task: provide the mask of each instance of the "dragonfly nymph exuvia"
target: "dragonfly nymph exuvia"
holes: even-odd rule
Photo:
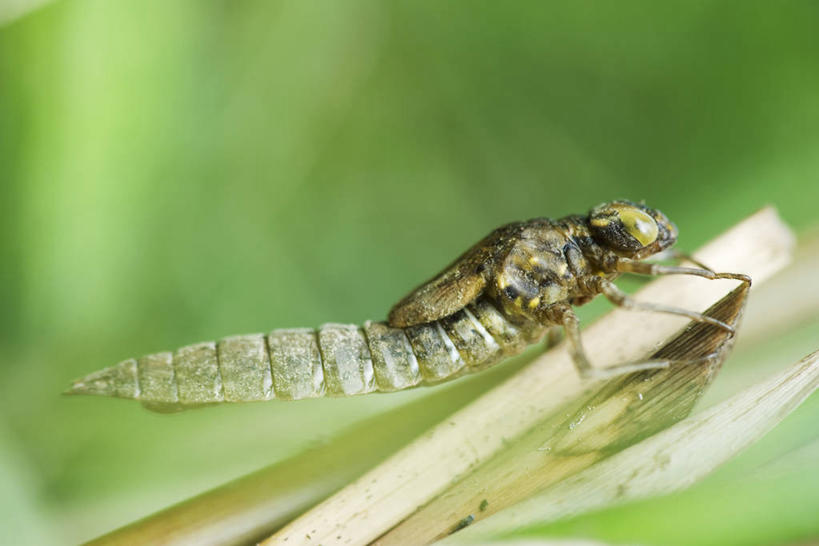
[[[669,252],[677,238],[677,227],[661,212],[639,203],[621,200],[599,204],[587,214],[555,219],[541,218],[507,224],[491,232],[432,279],[412,291],[392,308],[385,322],[366,322],[363,326],[329,323],[315,329],[276,329],[270,333],[229,337],[216,342],[205,342],[124,361],[75,381],[67,393],[103,395],[140,400],[148,409],[170,411],[223,402],[286,400],[395,391],[444,381],[494,365],[544,338],[550,328],[559,327],[565,331],[569,353],[580,375],[585,378],[603,377],[674,364],[668,361],[625,363],[604,369],[592,366],[584,350],[575,308],[601,294],[619,307],[675,314],[733,332],[732,326],[697,312],[635,300],[612,282],[623,273],[650,275],[682,274],[714,279],[735,279],[750,284],[750,277],[737,273],[717,273],[694,261],[695,267],[651,263],[642,260]]]

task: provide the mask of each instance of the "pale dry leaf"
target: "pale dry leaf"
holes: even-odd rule
[[[593,510],[681,490],[696,482],[758,440],[775,426],[819,387],[819,350],[778,374],[713,407],[629,448],[482,522],[460,532],[442,542],[451,543],[478,541],[509,533],[523,526],[543,523]]]

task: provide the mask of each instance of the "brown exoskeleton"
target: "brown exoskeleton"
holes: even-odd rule
[[[452,314],[484,293],[514,323],[533,321],[543,325],[560,325],[565,329],[574,363],[581,375],[608,374],[662,366],[668,363],[649,362],[621,365],[604,371],[593,368],[585,355],[573,306],[582,305],[601,293],[616,306],[680,315],[734,332],[732,327],[720,321],[692,311],[650,303],[638,302],[619,289],[612,281],[624,272],[650,275],[673,274],[695,275],[711,279],[735,279],[751,284],[748,275],[732,273],[715,273],[699,263],[697,268],[659,265],[639,261],[668,249],[677,241],[677,227],[661,212],[641,204],[621,200],[602,204],[592,209],[588,215],[573,215],[557,220],[542,218],[502,226],[471,248],[435,278],[419,287],[394,306],[389,315],[389,324],[394,327],[406,327],[439,319]]]
[[[735,279],[750,284],[750,277],[736,273],[717,273],[695,262],[698,267],[666,266],[640,261],[668,250],[676,242],[677,230],[664,214],[642,204],[616,200],[593,208],[588,215],[575,215],[556,220],[543,218],[501,226],[476,244],[438,275],[419,287],[392,308],[387,322],[368,322],[363,325],[326,324],[317,329],[275,330],[268,334],[237,336],[126,360],[76,381],[68,393],[107,395],[140,400],[151,409],[167,411],[216,403],[276,399],[290,400],[323,396],[345,396],[377,391],[391,391],[447,380],[494,364],[542,338],[549,327],[560,326],[565,330],[572,359],[582,377],[618,374],[643,369],[669,366],[669,362],[628,363],[603,370],[591,366],[584,351],[574,308],[601,294],[620,307],[676,314],[733,332],[730,325],[697,312],[634,300],[612,282],[623,272],[649,275],[684,274],[713,279]]]

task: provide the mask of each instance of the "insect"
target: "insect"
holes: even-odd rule
[[[668,252],[677,239],[677,227],[661,212],[639,203],[621,200],[596,205],[587,215],[572,215],[556,220],[542,218],[507,224],[490,233],[433,278],[411,292],[390,310],[387,322],[367,322],[362,326],[328,323],[317,329],[279,329],[267,334],[236,336],[127,360],[75,381],[67,393],[106,395],[140,400],[149,410],[172,411],[214,403],[356,395],[376,391],[387,392],[436,383],[489,367],[542,339],[550,327],[563,327],[573,362],[582,377],[604,376],[668,366],[669,362],[628,363],[605,369],[593,368],[584,350],[574,308],[601,294],[619,307],[675,314],[733,332],[728,324],[689,310],[637,301],[616,287],[612,281],[624,272],[647,275],[686,274],[712,279],[735,279],[750,284],[751,279],[744,274],[715,272],[694,261],[695,267],[672,266],[646,262],[644,258]]]

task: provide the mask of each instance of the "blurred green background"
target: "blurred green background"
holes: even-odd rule
[[[815,224],[819,190],[819,2],[522,2],[342,2],[58,1],[27,13],[24,0],[0,8],[0,278],[0,520],[9,543],[76,543],[296,452],[369,415],[426,395],[424,390],[384,396],[211,408],[168,417],[150,414],[133,402],[58,396],[73,378],[132,356],[238,333],[382,318],[391,304],[495,226],[513,220],[580,212],[610,198],[643,199],[667,213],[681,228],[681,247],[691,249],[764,204],[774,203],[797,232]],[[817,338],[813,327],[801,339]]]

